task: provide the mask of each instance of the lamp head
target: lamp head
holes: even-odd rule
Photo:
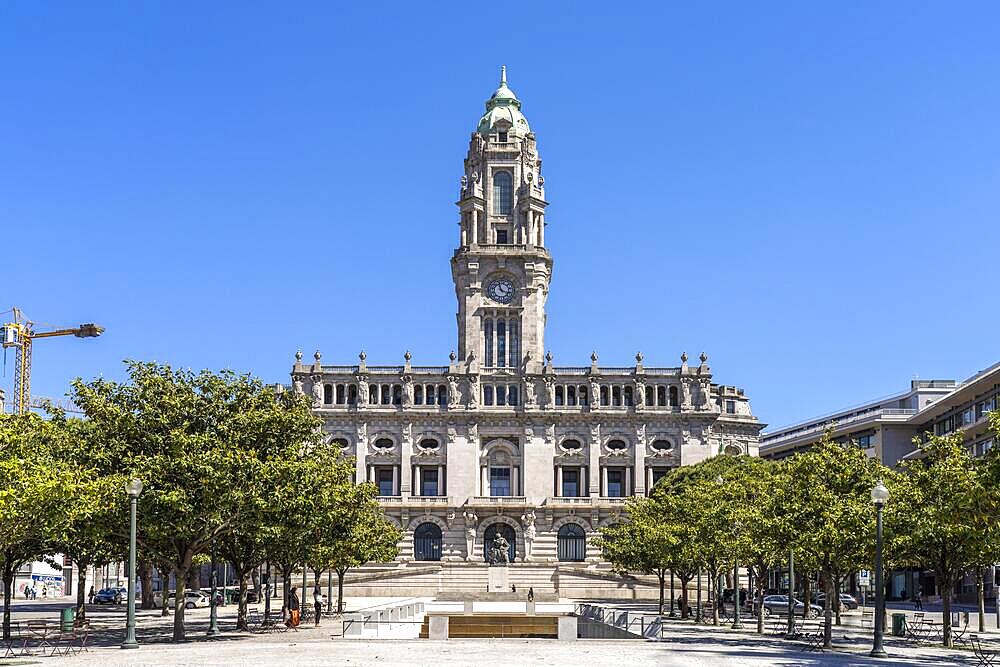
[[[877,506],[882,506],[889,500],[889,491],[882,481],[880,479],[871,491],[871,501]]]
[[[134,478],[127,483],[125,488],[128,495],[133,498],[137,498],[141,494],[143,487],[141,480]]]

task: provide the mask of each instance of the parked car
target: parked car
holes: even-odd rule
[[[788,611],[788,595],[769,595],[764,597],[763,604],[766,616],[774,614],[781,615],[787,615]],[[805,605],[801,600],[795,599],[794,615],[804,615]],[[822,613],[823,609],[819,606],[814,604],[810,604],[810,610],[815,614]]]
[[[859,604],[856,598],[846,593],[841,593],[839,596],[842,609],[853,610],[858,608]],[[821,593],[815,597],[815,603],[822,608],[825,607],[825,593]]]
[[[185,596],[186,600],[184,606],[187,609],[191,609],[210,606],[210,600],[209,596],[200,591],[189,590],[185,592]],[[166,604],[168,608],[174,608],[176,601],[176,592],[172,591],[168,593]],[[159,606],[162,605],[162,592],[158,592],[154,594],[154,603]]]
[[[94,604],[122,604],[127,594],[127,590],[123,587],[115,587],[111,588],[103,588],[94,595]]]

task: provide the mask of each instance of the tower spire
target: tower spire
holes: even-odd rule
[[[500,85],[502,86],[507,84],[506,71],[506,66],[502,64],[501,69],[501,76]]]

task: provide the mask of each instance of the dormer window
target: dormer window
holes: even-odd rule
[[[498,142],[503,143],[509,142],[508,141],[508,132],[506,131],[499,131],[498,134]]]

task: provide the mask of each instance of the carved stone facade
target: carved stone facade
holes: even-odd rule
[[[304,364],[299,353],[291,373],[294,391],[311,394],[327,435],[356,460],[356,479],[376,483],[387,515],[405,531],[399,561],[430,560],[483,563],[495,533],[514,540],[513,562],[600,564],[592,536],[602,526],[617,521],[627,496],[644,494],[670,469],[721,454],[755,454],[762,425],[753,415],[742,389],[714,384],[705,354],[695,367],[682,354],[680,367],[645,368],[641,352],[630,367],[602,367],[595,352],[588,367],[557,367],[544,348],[545,306],[554,262],[545,247],[545,193],[537,142],[504,75],[470,141],[460,185],[460,243],[451,261],[458,306],[458,345],[447,366],[412,366],[409,351],[400,366],[370,366],[363,351],[356,365],[322,365],[318,351],[313,364]]]

